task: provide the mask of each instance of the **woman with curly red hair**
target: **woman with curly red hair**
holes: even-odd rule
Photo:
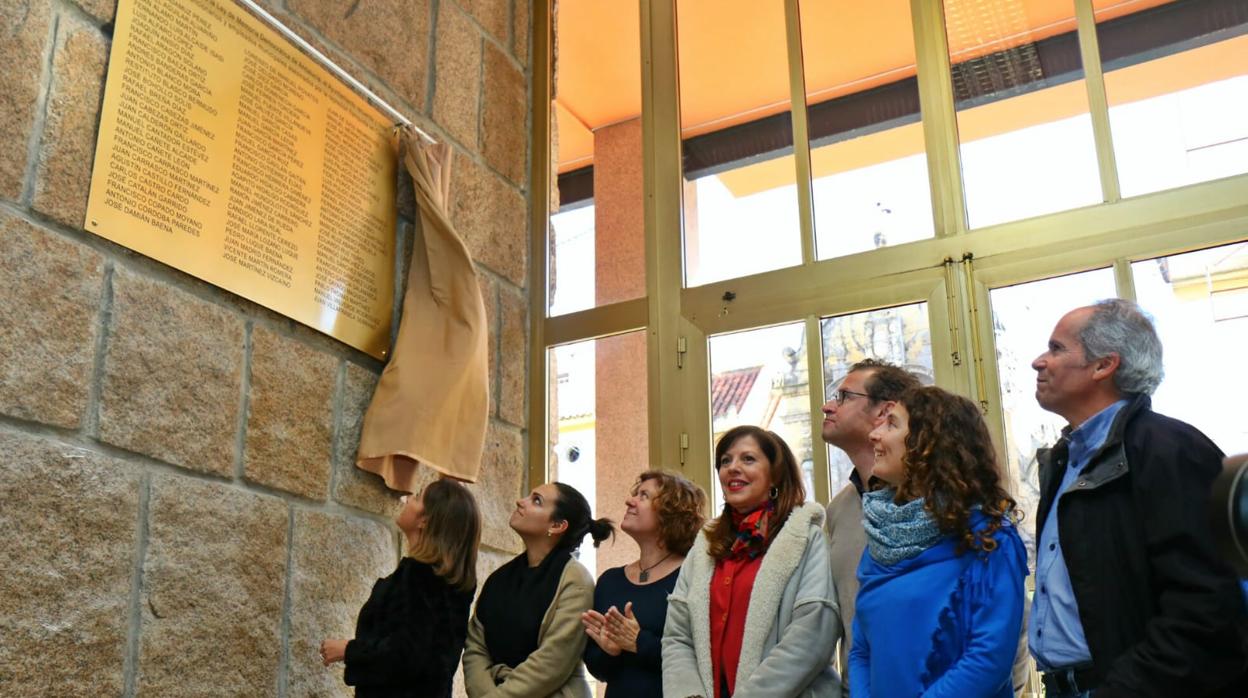
[[[607,684],[605,698],[662,695],[661,647],[669,597],[673,591],[683,562],[705,520],[706,495],[700,487],[678,475],[657,470],[648,470],[640,475],[625,503],[626,510],[619,527],[638,544],[639,556],[635,562],[608,570],[601,575],[594,590],[594,607],[581,616],[588,639],[583,661],[591,674]]]
[[[978,405],[934,386],[909,390],[869,436],[876,451],[873,475],[883,485],[863,497],[868,549],[858,569],[860,584],[850,657],[850,692],[854,697],[907,695],[1011,698],[1011,668],[1018,645],[1023,614],[1026,553],[1015,527],[1015,503],[1004,488],[991,439]]]

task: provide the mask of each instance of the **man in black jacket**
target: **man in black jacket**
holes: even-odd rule
[[[1219,558],[1212,543],[1207,510],[1211,483],[1220,469],[1221,451],[1195,427],[1151,411],[1149,397],[1162,379],[1161,343],[1151,322],[1133,302],[1115,299],[1071,311],[1056,324],[1047,350],[1031,364],[1037,372],[1036,396],[1040,405],[1070,423],[1055,447],[1039,451],[1041,497],[1038,510],[1036,587],[1029,638],[1031,650],[1044,677],[1047,698],[1132,696],[1147,697],[1248,696],[1248,608],[1232,570]]]

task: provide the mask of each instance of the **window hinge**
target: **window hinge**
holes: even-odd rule
[[[679,336],[677,339],[677,368],[679,369],[683,368],[684,360],[687,353],[687,339],[683,336]]]
[[[680,450],[679,461],[682,466],[686,463],[686,456],[689,446],[689,437],[687,432],[681,432],[680,437]]]

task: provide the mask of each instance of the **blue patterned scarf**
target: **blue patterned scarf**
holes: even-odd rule
[[[889,488],[863,494],[864,525],[872,558],[881,565],[890,566],[919,554],[936,544],[944,535],[939,529],[935,521],[924,508],[924,500],[920,498],[901,505],[894,503],[895,490]]]

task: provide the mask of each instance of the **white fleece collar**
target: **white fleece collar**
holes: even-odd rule
[[[761,662],[767,636],[772,630],[786,586],[802,559],[812,527],[820,527],[824,517],[823,507],[817,504],[807,503],[793,510],[765,553],[751,592],[737,672],[737,682],[745,682]],[[706,553],[706,535],[699,535],[689,555],[691,559],[691,593],[688,603],[699,670],[704,680],[714,680],[710,651],[710,585],[716,561]]]

